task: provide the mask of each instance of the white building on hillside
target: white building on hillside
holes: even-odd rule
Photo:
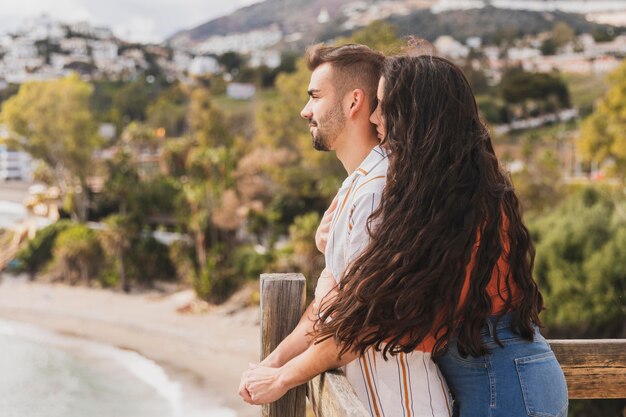
[[[281,55],[279,51],[273,50],[261,50],[257,51],[253,51],[248,62],[250,66],[255,68],[264,65],[272,69],[280,66],[281,62]]]
[[[198,53],[203,54],[210,53],[220,55],[226,52],[232,51],[244,54],[246,54],[256,50],[268,48],[280,42],[283,36],[282,32],[277,26],[273,26],[266,29],[249,31],[251,32],[233,34],[224,36],[214,36],[209,38],[198,46]]]
[[[82,38],[73,37],[71,38],[65,38],[60,41],[60,48],[64,51],[73,55],[78,56],[86,56],[88,53],[88,44],[86,39]]]
[[[118,46],[114,42],[110,41],[93,41],[90,45],[92,49],[92,56],[94,61],[98,66],[102,63],[107,63],[118,58]]]
[[[509,59],[515,61],[522,61],[539,57],[541,56],[541,51],[537,49],[533,48],[523,47],[515,48],[509,48],[507,52]]]
[[[233,83],[228,84],[227,89],[227,97],[238,100],[248,100],[254,97],[256,93],[256,88],[254,84],[242,83]]]
[[[469,48],[454,39],[450,36],[440,36],[435,40],[434,45],[438,53],[448,57],[454,59],[464,58],[468,56],[469,52]]]
[[[33,41],[25,38],[16,38],[14,41],[6,46],[7,52],[5,59],[25,59],[36,58],[38,55],[38,51]]]
[[[106,40],[113,38],[113,33],[110,28],[104,27],[97,27],[93,26],[88,22],[79,22],[68,26],[73,33],[87,37]]]
[[[192,59],[188,67],[188,73],[193,76],[198,76],[214,74],[218,73],[220,70],[220,66],[218,62],[215,58],[207,56],[199,56]]]
[[[0,180],[4,181],[11,180],[30,180],[32,177],[31,158],[27,153],[9,150],[4,145],[0,145]]]

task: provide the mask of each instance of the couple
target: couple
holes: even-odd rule
[[[472,90],[459,68],[441,57],[409,54],[387,57],[360,44],[337,47],[314,46],[305,55],[312,73],[309,88],[310,99],[300,114],[309,121],[315,149],[333,150],[349,174],[320,225],[320,236],[328,229],[325,251],[326,267],[319,280],[315,300],[307,309],[296,329],[262,362],[243,373],[239,392],[245,401],[254,404],[269,403],[326,370],[341,367],[371,416],[453,416],[470,417],[565,416],[567,412],[567,388],[560,366],[538,329],[543,302],[532,274],[534,251],[511,183],[498,164],[486,126],[481,123]]]

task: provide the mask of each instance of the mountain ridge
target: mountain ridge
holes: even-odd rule
[[[203,41],[212,36],[222,36],[235,33],[245,33],[253,30],[266,28],[275,25],[286,35],[296,32],[304,33],[302,43],[331,40],[336,37],[349,35],[354,29],[345,30],[340,27],[347,18],[341,14],[341,7],[355,2],[351,0],[266,0],[237,10],[229,15],[214,19],[193,28],[177,32],[167,40],[173,43],[179,41],[195,43]],[[449,35],[456,39],[463,39],[473,35],[486,39],[508,30],[522,34],[533,34],[551,30],[554,24],[559,21],[567,23],[578,33],[606,30],[612,26],[588,22],[583,15],[558,11],[539,11],[504,9],[487,6],[481,9],[455,10],[433,13],[428,9],[414,10],[406,15],[393,15],[382,19],[397,26],[399,35],[416,35],[432,41],[442,35]],[[324,24],[318,22],[317,17],[321,9],[327,9],[329,16],[328,22]],[[364,5],[375,5],[379,0],[365,0]]]

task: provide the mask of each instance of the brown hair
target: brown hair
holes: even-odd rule
[[[342,344],[342,353],[351,350],[363,352],[372,346],[392,354],[412,351],[429,336],[438,336],[433,351],[436,357],[454,334],[458,337],[458,347],[462,353],[478,356],[488,351],[481,341],[480,332],[493,310],[487,287],[495,273],[501,281],[505,300],[504,310],[512,313],[512,330],[532,341],[534,324],[540,324],[538,315],[544,303],[532,275],[534,251],[528,230],[523,224],[520,206],[508,176],[501,170],[494,152],[488,130],[481,122],[472,90],[461,70],[448,60],[430,55],[412,56],[401,55],[387,59],[384,66],[385,90],[380,104],[387,131],[384,144],[389,151],[389,168],[380,206],[370,217],[378,225],[370,230],[370,244],[343,274],[335,301],[322,306],[322,313],[316,324],[318,342],[331,337]],[[466,301],[461,306],[461,293],[467,277],[469,284]],[[498,269],[499,259],[506,261],[508,268]],[[513,286],[516,297],[513,303]]]
[[[334,82],[341,96],[349,90],[358,89],[363,90],[372,106],[370,110],[374,111],[377,105],[376,92],[383,64],[385,58],[383,54],[364,45],[356,44],[348,44],[334,47],[317,44],[307,48],[305,55],[308,68],[312,71],[322,64],[329,63],[333,69]]]

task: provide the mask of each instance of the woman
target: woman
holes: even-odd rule
[[[509,180],[499,167],[487,129],[481,122],[471,88],[459,68],[445,59],[428,55],[412,56],[403,55],[387,59],[379,87],[379,104],[371,119],[376,125],[390,156],[387,180],[381,204],[371,218],[377,225],[371,232],[371,243],[343,276],[332,303],[322,307],[322,315],[317,324],[318,343],[337,342],[339,354],[364,354],[373,347],[387,357],[429,347],[455,398],[455,416],[470,417],[563,416],[567,414],[567,390],[562,371],[549,346],[538,331],[543,301],[532,275],[534,252],[528,231],[522,222],[519,204]]]

